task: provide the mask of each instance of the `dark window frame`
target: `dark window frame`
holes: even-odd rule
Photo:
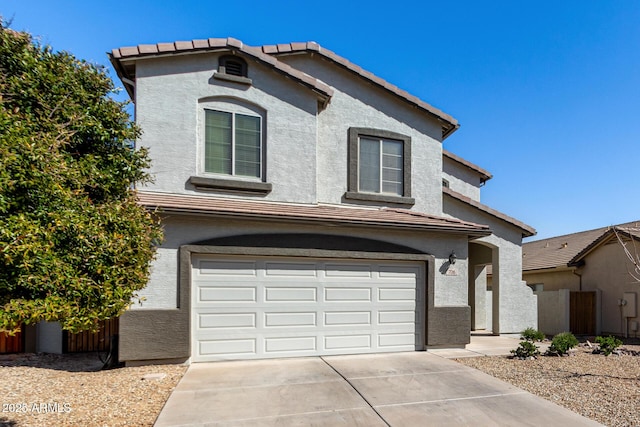
[[[415,204],[415,199],[411,197],[411,137],[391,131],[371,128],[351,127],[348,131],[348,189],[344,196],[347,199],[398,204],[411,205]],[[403,194],[400,196],[391,194],[363,192],[359,191],[359,184],[358,180],[359,170],[359,140],[360,136],[396,140],[402,142],[403,146]]]

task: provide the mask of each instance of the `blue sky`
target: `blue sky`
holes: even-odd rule
[[[14,29],[29,31],[57,50],[67,50],[78,57],[110,67],[105,53],[113,48],[141,44],[214,37],[235,37],[250,45],[272,44],[296,41],[314,41],[459,119],[462,127],[443,143],[445,148],[490,171],[495,177],[484,187],[481,201],[538,229],[537,239],[640,219],[639,163],[640,157],[640,4],[638,0],[444,1],[325,1],[321,2],[265,1],[222,2],[181,0],[172,2],[117,0],[106,2],[77,1],[5,0],[0,4],[0,13]]]

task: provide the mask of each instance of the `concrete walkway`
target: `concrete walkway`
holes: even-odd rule
[[[511,355],[510,351],[515,349],[519,346],[520,339],[519,335],[505,335],[495,336],[485,333],[472,333],[470,339],[470,344],[467,344],[465,348],[457,348],[429,349],[428,352],[446,358],[456,358],[486,356],[506,356]],[[544,342],[542,343],[538,342],[536,344],[539,348],[542,354],[548,349],[550,342]]]
[[[595,426],[600,425],[570,411],[476,370],[459,364],[431,352],[400,353],[204,363],[191,365],[165,405],[155,425],[159,427],[172,426],[456,426],[543,426],[552,425]]]

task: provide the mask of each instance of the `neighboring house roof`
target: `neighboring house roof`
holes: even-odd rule
[[[452,219],[423,214],[408,210],[383,207],[381,208],[348,207],[332,205],[316,205],[283,203],[217,198],[202,196],[181,195],[153,192],[138,191],[137,196],[140,204],[149,208],[157,208],[164,212],[203,214],[214,216],[225,216],[290,221],[296,221],[327,224],[328,223],[346,224],[358,226],[385,227],[392,227],[396,229],[415,229],[465,234],[476,237],[488,236],[492,233],[488,226]]]
[[[614,236],[612,226],[600,228],[529,242],[523,244],[523,271],[528,271],[570,267],[576,265],[590,252]],[[640,238],[640,222],[632,222],[614,226],[625,235]]]
[[[443,140],[458,129],[459,125],[456,119],[405,91],[391,84],[334,53],[313,42],[291,43],[256,47],[248,46],[233,38],[212,38],[205,40],[179,41],[171,43],[145,44],[132,47],[125,47],[114,49],[108,55],[119,77],[123,81],[130,96],[133,100],[133,82],[135,82],[135,64],[132,60],[138,58],[153,57],[225,50],[240,52],[271,66],[277,71],[313,90],[320,96],[326,98],[325,103],[333,94],[333,89],[324,83],[278,60],[276,56],[286,54],[305,52],[315,53],[341,66],[396,96],[428,113],[437,119],[441,126]]]
[[[508,223],[520,229],[522,232],[523,237],[530,237],[536,234],[536,230],[532,227],[507,215],[477,201],[452,190],[446,187],[443,187],[443,194],[450,197],[455,200],[462,202],[492,216]]]
[[[446,150],[443,150],[443,156],[448,158],[464,166],[480,175],[481,184],[489,180],[493,177],[491,173],[484,169],[456,155]]]

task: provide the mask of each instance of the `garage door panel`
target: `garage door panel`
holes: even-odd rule
[[[235,312],[233,313],[220,313],[198,314],[198,322],[197,324],[199,329],[216,329],[239,328],[256,328],[256,313],[239,313]]]
[[[388,288],[378,288],[378,301],[406,301],[412,304],[416,301],[416,294],[415,289],[405,288]]]
[[[404,347],[414,345],[415,341],[415,334],[411,333],[406,333],[402,334],[396,333],[379,333],[378,336],[378,344],[380,348],[391,347]]]
[[[256,302],[257,291],[256,287],[230,287],[227,286],[223,287],[200,288],[198,294],[198,302],[206,303],[207,302],[219,303],[234,302]]]
[[[264,325],[266,328],[275,327],[287,327],[296,326],[294,327],[307,326],[314,327],[318,326],[317,321],[317,312],[284,312],[282,313],[265,313],[264,318]]]
[[[421,269],[416,267],[410,266],[399,266],[396,264],[390,265],[380,264],[378,273],[381,278],[391,278],[406,279],[411,280],[420,275]]]
[[[300,261],[296,259],[271,257],[247,258],[248,262],[241,261],[241,257],[202,255],[194,257],[192,317],[193,345],[193,361],[204,361],[259,358],[368,353],[383,351],[410,351],[423,346],[424,313],[416,311],[416,307],[424,307],[422,269],[418,263],[327,260],[320,259]],[[211,272],[218,267],[222,272]]]
[[[342,263],[326,263],[324,270],[325,275],[328,279],[347,278],[368,278],[372,277],[372,266],[368,264],[361,265],[357,265]]]
[[[326,335],[324,338],[324,348],[328,350],[367,349],[371,349],[371,334],[362,334],[360,335]]]
[[[334,302],[345,302],[362,301],[371,302],[371,287],[359,288],[351,287],[347,288],[337,287],[325,287],[325,301]]]
[[[317,337],[314,335],[312,336],[282,337],[265,338],[265,353],[271,353],[296,352],[317,351]]]
[[[347,312],[341,311],[343,312],[324,312],[324,326],[352,326],[371,325],[371,320],[372,316],[370,311],[360,311],[356,312],[352,311]]]
[[[252,261],[214,261],[202,260],[197,263],[196,271],[199,275],[224,276],[247,276],[256,277],[257,263]]]
[[[415,311],[411,310],[395,310],[391,311],[378,311],[378,323],[382,324],[411,325],[417,321]]]
[[[282,302],[301,302],[305,301],[309,302],[313,302],[317,301],[317,289],[314,287],[273,287],[267,286],[265,289],[265,302],[279,303]]]
[[[202,340],[198,341],[199,355],[202,357],[224,355],[235,355],[242,356],[255,355],[257,340],[254,338],[245,338],[241,339],[224,339]]]
[[[292,277],[317,277],[317,266],[315,263],[289,262],[265,262],[265,275],[275,277],[283,277],[287,278]]]

